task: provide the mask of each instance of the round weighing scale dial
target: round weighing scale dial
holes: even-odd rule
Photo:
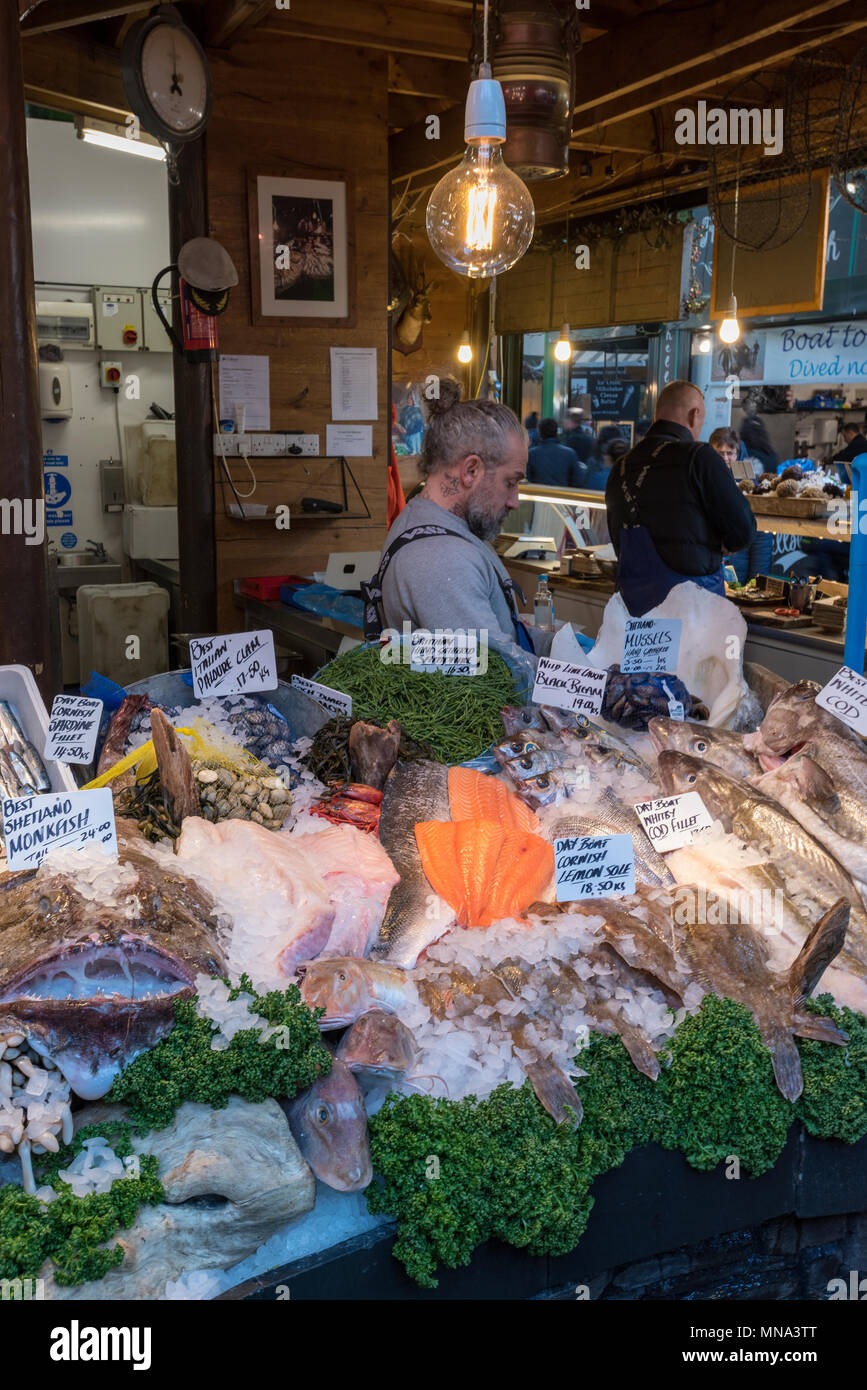
[[[203,134],[211,112],[212,82],[207,58],[195,35],[188,29],[172,5],[162,5],[131,29],[124,43],[121,61],[123,85],[129,103],[144,129],[161,141],[170,145],[197,139]]]

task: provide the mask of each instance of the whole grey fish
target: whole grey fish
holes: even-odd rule
[[[757,696],[763,712],[767,713],[769,707],[774,698],[789,688],[790,683],[786,679],[762,665],[755,663],[743,662],[743,674],[751,691]]]
[[[667,749],[677,750],[708,761],[735,776],[746,778],[759,775],[762,769],[757,757],[744,747],[743,735],[731,731],[687,720],[677,721],[667,717],[657,716],[649,720],[648,731],[657,753]]]
[[[767,772],[757,783],[758,788],[774,796],[814,838],[818,840],[855,879],[867,880],[867,756],[849,740],[829,731],[817,728],[815,736],[775,770]]]
[[[210,898],[174,868],[174,859],[158,861],[128,821],[117,820],[119,863],[136,871],[132,886],[122,888],[118,901],[82,896],[73,878],[50,871],[50,863],[0,882],[0,1033],[22,1031],[50,1055],[77,1094],[88,1100],[104,1095],[118,1071],[142,1050],[150,1047],[174,1025],[174,1000],[193,997],[197,973],[224,974],[226,967],[217,944],[217,927]]]
[[[687,929],[687,953],[698,980],[708,992],[740,1002],[749,1009],[770,1052],[777,1086],[785,1098],[795,1102],[803,1090],[803,1076],[795,1036],[845,1045],[849,1037],[829,1019],[802,1011],[803,1000],[811,995],[826,968],[840,952],[845,939],[850,905],[840,898],[814,926],[787,975],[768,969],[769,949],[759,933],[750,924],[725,924],[693,923]]]
[[[531,730],[542,731],[547,731],[549,727],[544,718],[540,707],[531,705],[521,707],[513,706],[507,706],[500,712],[506,734],[511,735],[525,733]]]
[[[496,745],[494,751],[498,761],[512,780],[519,783],[563,767],[567,763],[568,755],[565,751],[557,752],[546,749],[537,749],[526,752],[519,756],[503,757],[501,745]]]
[[[37,751],[27,739],[21,725],[9,703],[0,700],[0,745],[12,764],[16,777],[22,788],[42,793],[51,789],[51,783],[41,758]]]
[[[343,1061],[335,1058],[330,1072],[294,1099],[283,1103],[292,1133],[304,1158],[319,1179],[334,1190],[345,1192],[359,1191],[369,1185],[372,1175],[365,1106],[357,1081]]]
[[[857,884],[836,858],[777,801],[760,788],[733,777],[706,761],[675,751],[663,751],[658,760],[661,784],[668,795],[697,790],[710,814],[730,832],[762,854],[773,854],[776,862],[763,866],[773,878],[783,875],[791,893],[809,897],[827,909],[842,896],[852,907],[845,945],[838,964],[860,980],[867,978],[867,915]],[[785,901],[787,921],[794,919]]]
[[[503,756],[500,761],[520,756],[541,749],[560,751],[563,747],[563,741],[558,734],[548,731],[534,731],[526,733],[509,735],[494,746],[495,756],[499,749]]]
[[[407,969],[413,968],[423,950],[442,935],[455,920],[455,912],[433,890],[423,871],[414,832],[415,825],[422,821],[450,819],[447,770],[443,765],[423,760],[396,763],[384,784],[379,831],[380,842],[400,875],[400,882],[391,890],[377,941],[370,953],[371,957]]]
[[[673,875],[662,857],[652,844],[634,810],[619,800],[607,787],[597,799],[597,809],[586,815],[576,814],[558,819],[548,829],[548,838],[553,842],[557,838],[567,836],[609,836],[615,834],[629,834],[634,841],[635,882],[657,886],[675,883]]]
[[[18,797],[29,792],[29,788],[22,783],[17,774],[6,749],[0,748],[0,790],[6,797]]]
[[[585,715],[551,707],[541,707],[543,715],[551,728],[562,734],[619,754],[625,764],[631,765],[651,781],[655,781],[654,771],[635,751],[625,738],[607,729]]]
[[[815,702],[819,687],[808,681],[802,681],[788,687],[773,699],[759,728],[755,733],[744,736],[745,747],[756,754],[763,761],[763,757],[778,758],[814,738],[819,731],[826,731],[843,738],[863,748],[863,742],[857,733]],[[763,766],[772,767],[773,761],[763,762]]]

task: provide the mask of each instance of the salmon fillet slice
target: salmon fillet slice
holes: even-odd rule
[[[450,812],[453,821],[488,820],[499,823],[510,829],[531,832],[538,831],[540,823],[533,811],[527,806],[496,777],[468,768],[453,765],[448,772],[448,785]]]
[[[421,822],[416,825],[415,832],[423,870],[432,887],[455,911],[458,923],[465,927],[486,927],[503,918],[519,916],[544,890],[555,870],[552,846],[540,837],[523,831],[508,830],[495,822],[483,818],[459,822]]]

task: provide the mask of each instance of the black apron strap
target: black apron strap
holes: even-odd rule
[[[360,585],[364,606],[364,634],[367,641],[378,641],[385,624],[382,609],[382,585],[387,570],[392,560],[399,551],[416,540],[433,537],[448,536],[472,543],[472,538],[435,523],[410,527],[394,540],[383,552],[379,569],[373,579]],[[505,579],[495,571],[498,582],[508,607],[519,641],[522,628],[515,595],[519,595],[522,603],[526,602],[523,592],[511,578]]]

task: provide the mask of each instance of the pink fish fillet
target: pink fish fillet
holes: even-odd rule
[[[298,962],[315,958],[328,942],[335,916],[329,893],[314,863],[301,849],[294,835],[270,832],[254,822],[234,819],[214,824],[197,817],[187,817],[177,847],[177,857],[184,871],[209,885],[219,903],[222,887],[225,910],[232,910],[240,896],[247,908],[272,895],[279,895],[286,909],[286,932],[277,959],[279,970],[291,977]]]
[[[361,831],[352,825],[327,825],[321,831],[293,836],[294,843],[323,880],[335,912],[334,922],[326,946],[319,954],[325,957],[364,957],[376,940],[391,890],[400,878],[386,852],[376,837]]]

